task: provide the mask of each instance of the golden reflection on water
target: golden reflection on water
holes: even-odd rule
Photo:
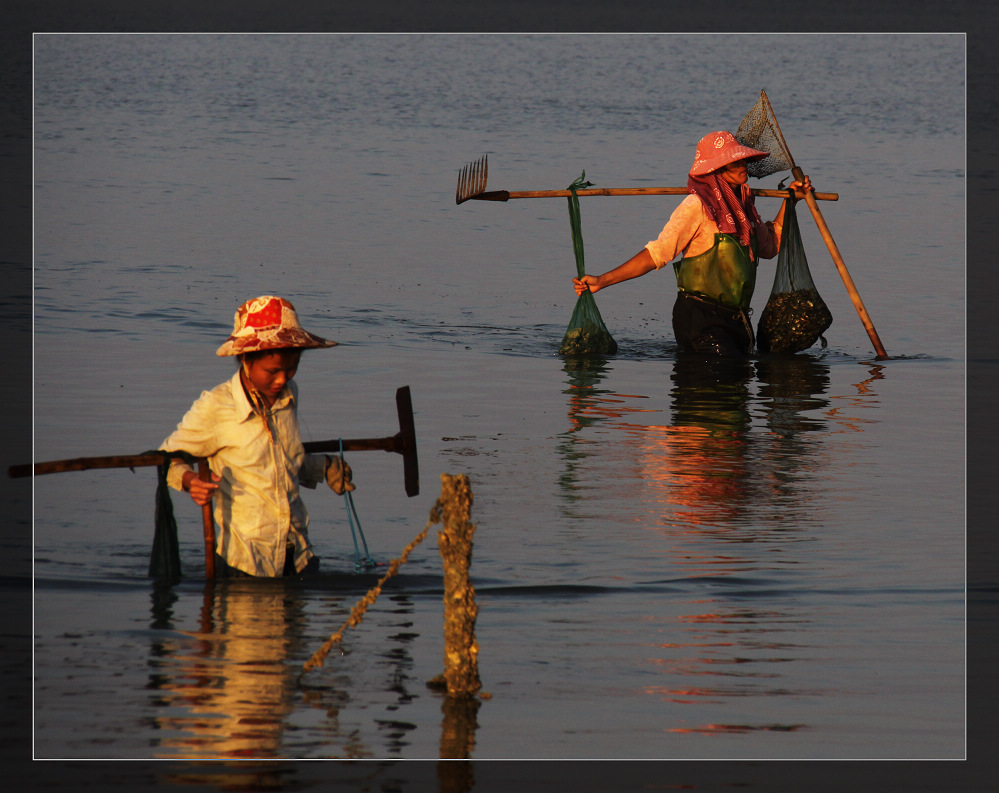
[[[197,630],[174,630],[175,639],[163,641],[158,649],[162,660],[149,685],[161,692],[165,714],[156,719],[158,729],[163,731],[160,756],[196,758],[263,758],[280,756],[286,716],[292,711],[293,678],[286,660],[301,641],[296,629],[302,621],[302,603],[287,590],[270,582],[232,580],[222,583],[207,582]]]
[[[320,679],[315,685],[303,682],[300,659],[310,654],[302,635],[306,600],[315,594],[279,580],[234,579],[206,582],[195,631],[175,627],[174,607],[180,596],[170,584],[157,585],[153,591],[153,625],[157,638],[150,655],[155,661],[147,687],[157,692],[159,715],[154,724],[160,735],[156,757],[180,759],[267,759],[299,756],[293,746],[304,744],[304,755],[353,760],[385,754],[385,745],[369,746],[357,725],[340,725],[340,709],[351,700],[350,692],[359,689],[376,699],[383,693],[390,698],[385,710],[393,712],[416,696],[408,690],[405,670],[412,660],[405,645],[415,635],[404,631],[389,637],[399,645],[379,650],[376,659],[362,659],[361,667],[350,665]],[[439,759],[468,759],[474,750],[479,699],[454,699],[441,695]],[[207,777],[194,770],[171,775],[177,784],[211,784],[226,789],[244,789],[249,780],[262,789],[280,782],[288,767],[265,764],[212,771]],[[382,719],[375,722],[392,755],[403,748],[416,725]],[[458,764],[440,770],[441,789],[460,790],[468,777]],[[391,596],[402,623],[392,623],[396,628],[409,626],[410,597],[400,594]],[[307,726],[300,723],[303,704],[317,715]],[[389,676],[374,683],[366,678],[366,670]]]

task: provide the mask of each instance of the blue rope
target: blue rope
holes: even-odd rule
[[[352,491],[345,490],[344,495],[345,503],[355,551],[355,572],[363,572],[378,565],[370,556],[361,525],[353,502]],[[364,558],[361,557],[357,539],[359,534],[364,548]],[[343,441],[340,437],[340,460],[345,463],[343,455]]]

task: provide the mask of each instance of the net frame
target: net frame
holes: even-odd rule
[[[795,169],[795,163],[782,134],[774,112],[765,91],[761,90],[760,98],[740,123],[734,135],[740,144],[769,153],[769,157],[747,163],[748,175],[759,179],[775,173]]]

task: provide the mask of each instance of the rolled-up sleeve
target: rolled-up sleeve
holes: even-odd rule
[[[327,460],[326,455],[306,454],[300,467],[298,473],[298,480],[300,485],[310,489],[315,489],[319,483],[325,481]]]
[[[697,240],[704,224],[704,214],[700,199],[693,194],[685,198],[672,214],[657,238],[648,242],[645,247],[649,252],[657,270],[661,268],[691,248],[690,256],[704,251],[691,249],[698,247]],[[711,230],[704,250],[708,249],[714,241],[713,230]]]
[[[764,259],[771,259],[778,255],[780,247],[781,226],[771,221],[767,221],[758,226],[756,230],[758,253],[759,258]]]

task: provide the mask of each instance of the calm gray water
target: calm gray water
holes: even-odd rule
[[[354,452],[355,502],[372,555],[387,563],[424,527],[443,473],[467,473],[473,486],[480,673],[489,698],[465,721],[471,758],[963,758],[965,750],[964,499],[964,39],[960,36],[38,36],[35,41],[34,441],[37,460],[155,449],[199,393],[231,375],[231,363],[213,355],[240,301],[273,292],[293,300],[305,326],[342,344],[307,356],[299,374],[306,439],[393,435],[396,387],[412,387],[423,492],[407,499],[398,455]],[[34,499],[34,750],[36,758],[437,758],[456,717],[425,684],[443,668],[441,561],[432,534],[325,666],[298,680],[301,665],[342,622],[376,576],[356,574],[344,503],[327,490],[306,494],[325,574],[307,586],[283,581],[204,585],[198,509],[175,496],[186,577],[173,587],[147,579],[155,484],[153,468],[61,474],[5,484],[14,499]],[[879,362],[807,209],[799,212],[813,277],[835,318],[826,347],[737,367],[690,366],[676,356],[669,321],[675,286],[667,271],[599,293],[598,305],[621,350],[611,359],[565,360],[554,355],[575,301],[569,220],[563,199],[453,203],[458,169],[488,152],[490,189],[562,189],[583,172],[597,187],[683,185],[695,142],[710,129],[735,128],[765,87],[793,154],[820,190],[841,195],[821,208],[891,359]],[[589,198],[581,203],[588,272],[604,272],[656,236],[677,197]],[[768,296],[772,265],[763,264],[754,304],[758,316]],[[777,201],[759,198],[761,215],[773,217]]]

